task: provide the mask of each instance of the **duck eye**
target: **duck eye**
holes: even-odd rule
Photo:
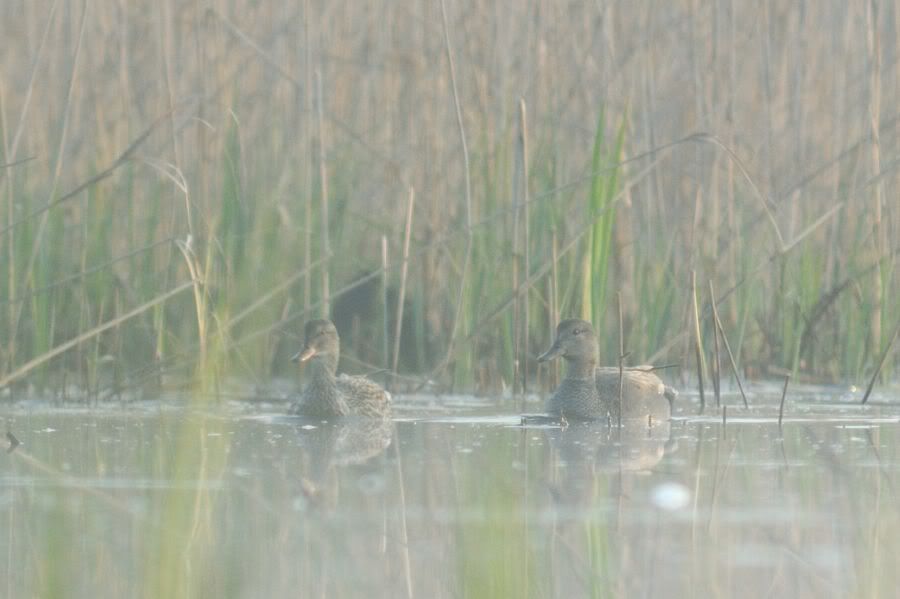
[[[580,329],[576,328],[572,330],[572,334],[577,336],[577,335],[581,334],[582,331]]]

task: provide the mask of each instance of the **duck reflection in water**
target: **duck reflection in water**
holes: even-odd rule
[[[621,427],[598,422],[572,422],[567,427],[545,429],[545,435],[552,450],[547,477],[550,492],[557,510],[579,512],[584,509],[593,509],[622,495],[627,495],[633,476],[652,472],[662,461],[665,456],[678,448],[671,438],[671,426],[668,420],[647,425],[649,421],[624,420]]]
[[[389,460],[383,458],[394,439],[394,423],[387,419],[370,419],[350,416],[328,420],[309,420],[295,425],[296,442],[300,449],[301,460],[296,470],[302,494],[315,504],[324,504],[331,507],[336,507],[341,481],[355,481],[355,487],[366,486],[366,480],[384,479],[386,466]]]

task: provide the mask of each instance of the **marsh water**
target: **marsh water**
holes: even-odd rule
[[[77,408],[30,400],[3,406],[0,416],[20,445],[0,458],[0,595],[87,597],[616,597],[691,596],[893,597],[900,583],[896,559],[900,552],[900,399],[893,393],[876,394],[865,407],[859,405],[860,393],[827,388],[796,389],[790,393],[781,427],[778,423],[779,389],[759,384],[750,396],[751,409],[742,409],[739,397],[726,395],[727,413],[710,406],[699,415],[697,397],[680,396],[670,423],[629,422],[621,429],[607,423],[522,425],[520,411],[536,411],[540,404],[487,398],[407,396],[398,398],[394,421],[384,426],[361,422],[323,423],[284,416],[285,403],[258,401],[199,402],[181,399]]]

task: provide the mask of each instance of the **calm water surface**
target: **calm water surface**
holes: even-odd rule
[[[507,401],[460,398],[400,397],[394,422],[384,426],[357,422],[330,424],[281,416],[286,406],[276,403],[234,402],[185,408],[166,401],[81,409],[26,402],[0,408],[0,420],[23,444],[0,458],[0,595],[86,597],[700,597],[895,597],[900,584],[900,497],[900,400],[884,393],[866,407],[850,404],[859,398],[819,388],[793,394],[779,429],[777,395],[760,386],[745,411],[731,395],[726,424],[715,407],[698,416],[696,398],[680,397],[671,423],[630,423],[621,430],[606,424],[521,425],[516,406]]]

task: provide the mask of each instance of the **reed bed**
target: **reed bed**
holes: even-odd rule
[[[717,329],[730,342],[737,368],[747,376],[858,382],[896,377],[900,351],[887,352],[900,316],[896,270],[900,209],[891,192],[897,185],[900,10],[891,3],[830,0],[756,4],[681,1],[617,4],[375,2],[215,3],[13,0],[0,6],[0,202],[0,386],[58,389],[70,384],[99,393],[235,376],[255,381],[290,372],[286,357],[297,343],[303,319],[325,313],[343,322],[349,369],[370,370],[383,367],[458,388],[488,390],[548,382],[533,360],[558,317],[581,314],[603,330],[601,354],[610,364],[618,358],[616,293],[621,293],[629,362],[666,361],[693,370],[695,345],[710,359]],[[381,237],[392,259],[382,273]]]

